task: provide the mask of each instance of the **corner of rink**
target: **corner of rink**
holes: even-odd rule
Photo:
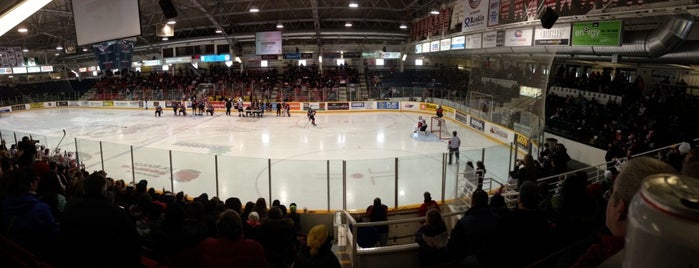
[[[414,132],[410,133],[411,137],[416,140],[420,141],[429,142],[441,142],[442,140],[438,137],[431,133],[427,133],[421,132],[417,131],[419,132]]]

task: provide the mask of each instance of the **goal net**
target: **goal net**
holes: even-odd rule
[[[430,132],[441,139],[449,140],[447,139],[449,139],[451,135],[446,123],[446,122],[447,121],[442,118],[435,117],[431,117]]]

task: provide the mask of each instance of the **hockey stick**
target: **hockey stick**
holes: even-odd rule
[[[305,128],[307,128],[308,124],[311,122],[310,117],[304,127]]]
[[[66,134],[66,132],[64,128],[63,131],[63,135],[56,147],[56,150],[55,148],[54,152],[58,151],[58,149],[60,145],[61,144],[63,139],[65,138]]]

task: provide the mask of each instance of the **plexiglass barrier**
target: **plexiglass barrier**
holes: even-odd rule
[[[448,155],[444,153],[417,155],[392,158],[349,160],[317,160],[265,159],[168,150],[71,137],[45,136],[32,134],[33,139],[38,139],[53,151],[59,144],[63,155],[72,160],[74,165],[83,165],[87,171],[104,170],[110,178],[131,183],[147,180],[149,186],[162,191],[183,192],[191,197],[204,193],[224,200],[230,197],[237,197],[244,202],[253,201],[261,197],[271,201],[278,198],[284,204],[297,203],[299,209],[320,210],[364,210],[378,196],[384,204],[391,208],[419,205],[423,200],[423,192],[431,192],[433,200],[451,202],[458,197],[457,184],[459,173],[464,171],[466,162],[484,161],[488,171],[486,177],[505,183],[507,177],[510,149],[502,145],[462,151],[458,163],[455,158],[452,165],[447,164]],[[16,134],[21,141],[21,134],[29,137],[29,133],[0,130],[0,134],[12,144]]]

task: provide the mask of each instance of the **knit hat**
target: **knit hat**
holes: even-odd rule
[[[317,255],[320,248],[326,241],[328,237],[328,233],[326,225],[316,225],[311,229],[307,235],[306,244],[310,248],[310,252],[311,256]]]

